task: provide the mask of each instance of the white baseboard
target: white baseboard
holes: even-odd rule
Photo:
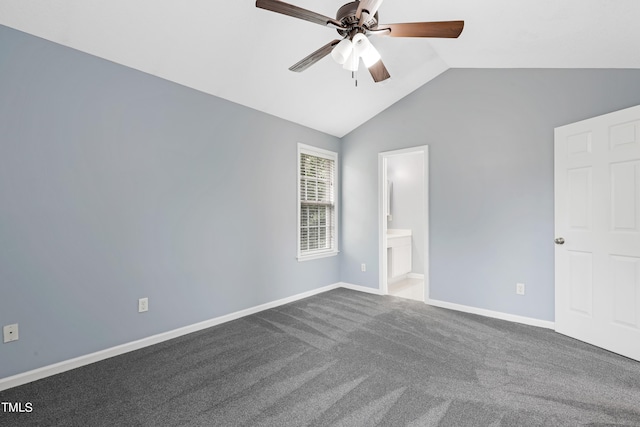
[[[424,274],[414,273],[409,273],[395,277],[387,279],[387,283],[388,285],[397,283],[398,282],[408,279],[417,279],[425,281],[424,280]]]
[[[337,284],[339,288],[340,287],[356,291],[368,293],[378,295],[383,295],[383,293],[377,288],[373,288],[342,282],[340,282]]]
[[[550,329],[555,329],[555,322],[548,321],[500,312],[479,308],[468,306],[432,299],[428,299],[426,303],[433,306],[484,316],[533,326]]]
[[[8,389],[80,367],[162,342],[247,316],[255,313],[286,304],[337,288],[342,286],[342,283],[337,283],[292,296],[246,309],[159,334],[96,352],[60,362],[8,377],[0,379],[0,391]]]

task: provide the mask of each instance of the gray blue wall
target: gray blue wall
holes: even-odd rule
[[[343,217],[341,281],[374,288],[378,287],[378,185],[378,152],[429,144],[430,172],[430,298],[438,300],[544,320],[554,320],[553,131],[555,127],[635,105],[640,104],[640,70],[609,70],[451,69],[417,90],[343,138],[343,161],[342,201]],[[516,282],[526,283],[526,296],[515,295]],[[367,273],[360,272],[359,265],[367,262]]]
[[[339,139],[7,28],[0,26],[0,325],[20,323],[20,341],[0,345],[0,374],[1,378],[338,282],[339,257],[300,263],[296,260],[296,142],[340,151]],[[150,312],[137,314],[137,299],[149,297]]]

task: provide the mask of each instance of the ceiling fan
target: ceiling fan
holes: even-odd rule
[[[415,22],[411,23],[387,24],[379,24],[377,11],[383,0],[357,0],[346,4],[338,9],[335,19],[277,0],[256,0],[256,7],[301,19],[325,26],[335,28],[342,38],[333,40],[289,68],[290,71],[301,72],[331,53],[334,60],[345,68],[353,72],[357,70],[360,58],[368,69],[374,81],[379,82],[387,80],[390,76],[378,52],[368,39],[368,35],[378,35],[394,37],[418,37],[457,38],[463,30],[464,21]]]

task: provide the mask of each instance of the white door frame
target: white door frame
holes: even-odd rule
[[[429,179],[429,171],[428,167],[429,163],[429,153],[427,145],[378,153],[378,174],[379,178],[378,189],[379,219],[379,290],[384,295],[388,294],[387,273],[387,190],[387,159],[394,156],[415,153],[423,153],[423,168],[424,190],[423,198],[424,224],[424,234],[423,238],[424,244],[424,258],[423,262],[424,266],[424,301],[429,301]]]

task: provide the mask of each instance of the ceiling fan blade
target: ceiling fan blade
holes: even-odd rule
[[[337,39],[332,41],[320,48],[289,68],[289,70],[296,72],[301,72],[305,70],[329,54],[333,50],[334,46],[338,44],[341,40]]]
[[[381,60],[379,60],[368,69],[373,79],[376,83],[383,81],[391,77],[388,71]]]
[[[375,30],[376,33],[393,37],[424,37],[447,38],[457,38],[462,32],[464,25],[464,21],[442,21],[438,22],[424,22],[410,23],[388,24],[380,24]],[[391,32],[383,33],[387,28]]]
[[[365,16],[363,16],[363,11],[367,12],[369,16],[374,16],[381,4],[383,0],[360,0],[356,13],[356,18],[360,19],[359,20],[359,25],[361,26],[365,20]]]
[[[340,28],[344,28],[343,24],[334,19],[306,9],[277,0],[256,0],[256,7],[290,16],[308,21],[325,26],[331,24]]]

